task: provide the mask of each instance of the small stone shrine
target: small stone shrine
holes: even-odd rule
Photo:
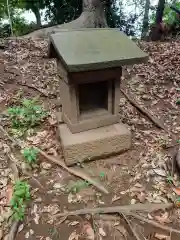
[[[116,29],[105,29],[101,28],[91,29],[87,29],[69,30],[65,29],[57,33],[50,36],[49,45],[49,57],[53,57],[57,58],[58,73],[60,77],[60,96],[62,103],[62,115],[64,123],[59,125],[60,136],[66,164],[71,165],[78,162],[99,158],[109,155],[122,152],[129,149],[131,145],[131,133],[124,124],[120,123],[118,115],[121,114],[121,109],[119,109],[120,89],[120,80],[122,72],[122,66],[136,64],[146,62],[148,58],[147,54],[140,50],[139,47],[124,34]]]

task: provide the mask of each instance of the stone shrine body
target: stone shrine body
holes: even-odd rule
[[[146,62],[148,58],[147,54],[140,50],[137,45],[117,29],[109,29],[97,28],[95,29],[64,30],[50,36],[49,47],[49,57],[53,57],[57,58],[58,73],[60,77],[60,96],[62,103],[62,115],[64,123],[59,125],[60,136],[66,164],[71,165],[83,161],[102,157],[113,154],[122,152],[129,149],[131,145],[131,134],[125,125],[119,122],[120,79],[122,74],[122,66],[136,64]]]

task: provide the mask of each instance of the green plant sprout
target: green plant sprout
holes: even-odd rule
[[[38,151],[39,152],[37,148],[32,147],[30,148],[24,148],[22,152],[23,155],[28,164],[32,166],[34,164],[36,164],[38,155]]]
[[[167,181],[169,184],[173,184],[173,177],[171,176],[167,176]]]
[[[30,199],[30,186],[25,182],[19,180],[17,181],[16,182],[14,188],[12,199],[10,203],[11,208],[13,213],[12,218],[16,220],[20,220],[20,221],[24,219],[25,213],[26,204]]]
[[[67,192],[71,192],[76,193],[80,191],[80,190],[85,188],[89,186],[90,184],[88,181],[80,180],[77,181],[72,183],[68,186]]]
[[[180,104],[180,99],[177,99],[176,102],[177,106],[178,105]]]
[[[42,106],[37,104],[37,99],[35,98],[30,100],[29,99],[25,99],[21,101],[21,105],[20,106],[16,106],[9,108],[8,109],[8,114],[10,118],[11,122],[12,129],[12,133],[15,134],[22,136],[27,130],[31,128],[39,125],[48,115],[47,111],[44,110]]]
[[[101,179],[104,179],[105,175],[104,171],[103,173],[102,171],[99,175]]]

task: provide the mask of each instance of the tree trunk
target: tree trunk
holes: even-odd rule
[[[102,1],[104,0],[82,0],[83,2],[83,10],[79,18],[71,22],[47,28],[41,29],[24,36],[26,38],[31,38],[29,37],[36,38],[48,38],[48,35],[52,33],[56,33],[62,29],[67,29],[86,28],[103,28],[108,27],[105,15],[104,7]]]
[[[162,27],[163,26],[162,21],[163,15],[165,4],[165,0],[159,0],[158,5],[158,7],[156,12],[156,16],[155,25],[154,23],[151,27],[150,36],[149,34],[150,40],[155,41],[161,40],[163,37],[163,33],[164,35],[163,31],[164,31]]]
[[[160,24],[162,21],[163,15],[165,4],[165,0],[159,0],[158,5],[158,7],[156,13],[156,24]]]
[[[34,14],[36,18],[36,23],[38,28],[39,27],[40,29],[41,25],[41,18],[39,9],[35,7],[31,8],[31,9]]]
[[[142,30],[141,39],[145,39],[147,36],[149,28],[149,14],[150,4],[150,0],[146,0],[145,6],[145,10],[143,19],[143,23]]]

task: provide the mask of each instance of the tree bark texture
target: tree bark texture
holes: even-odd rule
[[[165,4],[165,0],[159,0],[158,5],[158,7],[156,13],[156,24],[160,24],[162,21],[163,15]]]
[[[48,38],[48,35],[52,33],[56,33],[62,29],[69,29],[88,28],[103,28],[108,27],[105,15],[105,11],[104,6],[102,2],[102,0],[82,0],[83,2],[83,10],[79,18],[78,18],[71,22],[47,28],[41,29],[24,36],[26,38],[31,38],[29,37],[36,38]]]
[[[163,38],[164,30],[164,24],[162,22],[163,15],[165,4],[165,0],[159,0],[157,9],[156,13],[156,17],[155,24],[152,25],[151,28],[149,36],[150,40],[155,41],[161,40]]]
[[[150,4],[150,0],[146,0],[145,7],[144,15],[143,20],[142,32],[141,39],[145,39],[147,36],[149,28],[149,14]]]
[[[32,8],[31,9],[34,14],[36,18],[36,23],[38,28],[39,27],[40,29],[41,25],[41,17],[39,9],[36,7]]]

